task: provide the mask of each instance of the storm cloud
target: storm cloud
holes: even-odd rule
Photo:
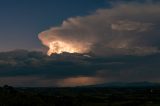
[[[0,53],[0,85],[8,84],[14,86],[72,86],[91,85],[109,82],[134,82],[143,81],[160,82],[160,73],[159,69],[160,63],[160,54],[159,50],[160,44],[160,13],[160,2],[153,2],[154,0],[143,3],[135,2],[132,0],[126,0],[133,2],[121,3],[123,2],[114,3],[109,7],[104,9],[98,9],[94,12],[86,16],[71,17],[63,21],[61,25],[56,27],[51,28],[40,33],[38,37],[46,47],[50,42],[58,40],[66,43],[63,44],[73,44],[71,45],[80,49],[84,47],[87,53],[69,53],[65,52],[60,54],[56,54],[49,56],[40,52],[34,51],[18,50]],[[124,2],[125,0],[119,0]],[[110,0],[113,1],[118,1],[116,0]]]
[[[71,43],[80,47],[87,48],[87,52],[89,51],[94,53],[98,55],[110,55],[125,54],[142,55],[146,55],[154,53],[159,52],[159,48],[160,32],[159,30],[160,26],[160,3],[149,3],[151,2],[141,3],[132,2],[130,3],[116,3],[112,5],[112,7],[104,9],[97,9],[96,12],[86,16],[80,16],[68,18],[68,19],[63,21],[63,22],[60,26],[54,27],[44,31],[39,34],[39,38],[42,42],[44,45],[48,46],[48,43],[58,40],[59,41],[63,41],[70,44]]]
[[[90,85],[103,83],[110,82],[129,82],[146,81],[157,82],[160,80],[159,76],[160,74],[159,70],[160,62],[160,53],[150,55],[142,56],[125,55],[121,56],[96,56],[88,53],[92,57],[87,57],[82,54],[73,54],[65,53],[56,55],[48,56],[40,52],[20,50],[15,50],[17,51],[13,51],[0,53],[0,85],[8,84],[14,86],[73,86]]]

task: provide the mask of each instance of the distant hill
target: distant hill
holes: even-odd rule
[[[145,82],[144,82],[109,82],[111,83],[106,83],[94,85],[90,85],[87,87],[160,87],[160,83]]]

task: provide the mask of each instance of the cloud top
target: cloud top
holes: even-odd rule
[[[91,14],[87,16],[80,16],[69,18],[68,19],[63,21],[62,25],[55,27],[52,28],[42,32],[39,34],[39,38],[42,42],[45,45],[49,47],[49,43],[55,41],[62,41],[68,44],[74,45],[75,46],[79,49],[81,49],[86,48],[82,52],[86,52],[90,51],[96,54],[104,55],[113,54],[137,54],[135,53],[142,54],[142,55],[155,52],[159,52],[158,48],[159,46],[160,34],[159,30],[160,24],[159,18],[160,20],[160,5],[158,2],[157,4],[151,3],[138,4],[134,3],[130,3],[126,4],[117,4],[112,6],[114,7],[105,9],[99,9],[94,13]],[[136,52],[131,52],[131,51],[135,51]],[[107,51],[112,50],[109,52]],[[116,51],[116,53],[113,52]]]

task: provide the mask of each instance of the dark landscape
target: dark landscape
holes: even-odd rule
[[[0,106],[160,106],[160,87],[159,85],[155,85],[147,86],[149,85],[145,83],[147,82],[143,82],[143,86],[138,84],[133,86],[126,86],[128,85],[121,87],[117,86],[99,87],[65,87],[61,88],[55,87],[56,88],[50,87],[16,87],[16,88],[6,85],[0,88]]]

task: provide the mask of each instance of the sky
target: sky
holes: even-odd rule
[[[38,0],[0,0],[0,44],[0,86],[6,84],[13,86],[35,86],[37,87],[58,86],[62,87],[67,86],[75,86],[92,85],[113,82],[142,82],[146,81],[151,82],[156,82],[160,83],[160,73],[159,69],[160,63],[160,10],[160,4],[159,0]]]
[[[103,0],[74,0],[37,0],[0,0],[0,11],[1,15],[0,20],[0,39],[0,51],[6,51],[10,50],[19,49],[38,50],[43,48],[41,44],[37,38],[38,33],[39,33],[44,30],[54,26],[60,25],[64,19],[67,19],[68,17],[81,16],[82,16],[91,12],[93,12],[98,8],[103,8],[107,6],[108,5],[107,1]]]

